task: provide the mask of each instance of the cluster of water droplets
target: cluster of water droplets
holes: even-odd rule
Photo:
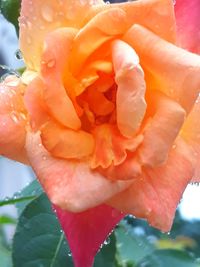
[[[0,77],[0,82],[4,82],[5,79],[10,75],[14,75],[18,77],[20,77],[20,73],[16,70],[9,67],[5,65],[1,65],[0,63],[0,69],[1,69],[6,73],[4,74]]]

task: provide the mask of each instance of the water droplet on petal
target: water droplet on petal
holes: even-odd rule
[[[26,120],[26,115],[24,113],[20,112],[19,114],[21,119],[24,120]]]
[[[27,40],[26,38],[27,42],[28,45],[29,43],[29,46],[32,42],[32,40],[30,36],[27,36]]]
[[[178,146],[176,144],[173,144],[172,149],[174,149]]]
[[[55,60],[53,58],[51,61],[50,59],[47,63],[47,66],[50,68],[54,67],[55,63]]]
[[[18,49],[17,51],[16,49],[15,55],[16,59],[21,60],[23,59],[23,57],[22,53],[20,49]]]
[[[19,121],[17,114],[15,111],[12,111],[10,115],[12,120],[14,121],[12,122],[18,123]]]
[[[43,19],[47,21],[48,22],[52,22],[53,20],[54,11],[53,11],[52,7],[51,7],[48,5],[43,5],[41,9],[41,11]]]

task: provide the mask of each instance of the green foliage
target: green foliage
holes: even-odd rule
[[[176,267],[199,267],[200,265],[199,263],[195,262],[195,261],[194,257],[190,255],[186,252],[185,251],[173,250],[167,249],[169,250],[156,250],[151,254],[145,257],[136,267],[171,267],[169,266]]]
[[[34,196],[18,197],[16,195],[12,198],[5,198],[5,199],[0,201],[0,207],[3,206],[8,205],[15,204],[19,202],[23,202],[28,200],[32,200],[34,197]]]
[[[19,30],[18,19],[20,11],[21,0],[0,0],[0,10],[1,12],[8,21],[12,23],[15,27],[17,33],[18,35]]]
[[[17,221],[13,218],[7,215],[0,215],[0,224],[15,224],[16,222]]]
[[[196,227],[194,232],[188,229],[183,232],[192,238],[197,237],[196,242],[199,247],[190,247],[188,250],[184,245],[177,249],[158,249],[157,241],[162,240],[168,244],[181,234],[179,228],[185,229],[184,226],[191,223],[183,221],[178,214],[170,237],[168,235],[149,227],[145,221],[135,219],[129,216],[121,222],[114,232],[109,238],[106,245],[103,246],[96,257],[94,267],[103,267],[101,266],[111,267],[167,267],[171,266],[176,267],[200,267],[199,263],[195,260],[196,256],[196,251],[200,246],[198,242],[199,234],[199,227]],[[26,201],[17,203],[19,214],[19,219],[13,243],[13,267],[20,267],[24,266],[29,267],[41,266],[50,267],[72,267],[73,265],[71,254],[66,240],[55,215],[51,208],[51,205],[38,182],[35,180],[17,196],[23,198],[30,196],[35,197]]]
[[[63,267],[73,267],[72,259],[67,242],[56,217],[51,208],[51,204],[36,181],[35,181],[20,193],[23,195],[32,194],[31,191],[38,195],[35,199],[28,203],[26,207],[20,206],[20,216],[13,242],[13,267],[19,267],[23,266],[30,267],[40,266]],[[116,242],[114,234],[110,238],[109,245],[103,246],[102,250],[98,254],[95,261],[94,267],[100,267],[104,266],[111,267],[115,267]]]
[[[27,267],[43,266],[62,267],[68,267],[73,266],[71,257],[69,255],[69,250],[64,234],[61,229],[57,219],[53,212],[49,201],[44,193],[43,193],[35,199],[30,203],[26,207],[21,214],[17,227],[13,242],[13,266],[16,267],[26,266]]]
[[[11,267],[12,265],[11,257],[11,253],[9,249],[7,248],[6,247],[3,243],[2,239],[0,237],[0,267]]]

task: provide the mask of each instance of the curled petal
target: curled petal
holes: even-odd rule
[[[46,104],[43,98],[44,87],[44,83],[42,81],[39,77],[37,77],[27,86],[26,91],[24,97],[25,106],[28,111],[30,120],[30,125],[33,130],[36,131],[47,121],[49,116]]]
[[[0,140],[0,154],[7,157],[24,163],[28,162],[26,154],[24,147],[25,143],[26,131],[25,127],[26,125],[26,113],[23,101],[24,87],[21,82],[20,79],[14,76],[8,76],[0,85],[0,133],[1,131]]]
[[[19,21],[20,23],[20,47],[23,53],[24,58],[27,65],[29,69],[33,69],[38,71],[40,68],[40,61],[41,55],[43,48],[43,44],[45,36],[50,32],[58,28],[65,27],[74,27],[79,28],[83,26],[85,22],[85,18],[90,10],[96,4],[103,4],[103,0],[96,0],[94,1],[86,0],[83,2],[80,0],[69,0],[65,1],[43,0],[44,1],[36,0],[32,1],[22,0],[21,7],[21,13]]]
[[[140,126],[146,111],[146,103],[144,97],[146,88],[143,71],[139,63],[139,58],[135,52],[130,46],[125,43],[118,40],[113,42],[112,46],[113,60],[115,75],[115,80],[118,86],[117,91],[116,100],[117,120],[117,124],[120,131],[124,136],[129,137],[133,137]]]
[[[56,157],[64,158],[69,159],[82,159],[87,157],[92,154],[92,153],[94,149],[94,140],[93,135],[82,130],[76,131],[74,131],[70,129],[62,127],[55,123],[51,122],[48,122],[42,127],[41,132],[41,136],[42,142],[44,146],[50,153]]]
[[[132,152],[134,152],[142,142],[143,140],[143,136],[139,135],[133,138],[129,139],[124,138],[120,133],[117,128],[117,127],[106,124],[103,124],[99,126],[96,126],[93,132],[93,134],[95,138],[95,147],[93,155],[91,162],[91,167],[94,168],[100,167],[104,168],[108,168],[111,165],[115,166],[119,165],[124,162],[127,156],[127,151]],[[113,179],[117,179],[114,176]]]
[[[132,181],[122,181],[112,182],[105,178],[97,172],[91,171],[87,163],[80,163],[77,161],[71,161],[52,157],[45,149],[42,145],[39,133],[36,134],[32,133],[28,133],[26,146],[28,157],[33,168],[44,189],[52,203],[66,210],[74,212],[80,212],[96,206],[104,202],[112,196],[128,187]]]
[[[127,27],[126,18],[126,13],[120,9],[114,8],[102,12],[98,14],[87,23],[77,35],[74,42],[70,58],[71,58],[70,63],[70,69],[73,74],[76,75],[78,74],[87,58],[93,53],[101,46],[108,41],[111,40],[118,35],[124,33]],[[101,54],[100,57],[104,57]],[[104,53],[106,52],[102,51]]]
[[[196,53],[200,54],[200,26],[199,19],[200,9],[200,5],[199,0],[176,0],[175,7],[175,11],[177,26],[177,41],[178,45],[195,53]]]
[[[114,197],[108,202],[109,204],[125,213],[132,214],[138,217],[147,219],[150,224],[151,225],[161,230],[166,232],[170,230],[173,220],[176,208],[188,183],[192,178],[194,171],[194,158],[192,152],[186,144],[180,140],[178,141],[176,147],[171,152],[165,165],[152,169],[151,168],[145,169],[141,178],[136,179],[130,187],[126,190]]]
[[[146,80],[150,90],[153,89],[160,90],[176,101],[181,104],[184,109],[188,112],[190,111],[198,95],[200,86],[200,56],[194,54],[180,48],[164,40],[157,36],[152,32],[140,25],[135,25],[124,35],[124,40],[132,46],[140,56],[142,66],[145,66],[146,73]]]
[[[144,129],[144,139],[138,151],[141,163],[153,167],[161,164],[165,162],[168,156],[168,154],[184,122],[185,116],[185,110],[176,102],[160,93],[151,93],[149,101],[151,100],[150,107],[156,109],[152,112],[154,113],[153,117],[149,118]]]
[[[101,5],[93,6],[95,7],[89,11],[87,19],[91,19],[95,15],[102,11],[114,8],[119,8],[125,12],[126,16],[127,29],[136,23],[142,25],[146,27],[162,38],[170,42],[175,42],[176,32],[176,28],[174,12],[174,8],[173,1],[167,0],[142,0],[138,1],[129,1],[125,3]]]
[[[42,56],[42,65],[41,70],[44,84],[43,97],[47,107],[51,115],[58,121],[63,125],[76,130],[80,128],[81,124],[80,120],[77,114],[72,101],[69,96],[67,92],[67,87],[65,90],[63,78],[65,69],[67,69],[67,64],[70,52],[73,39],[76,33],[76,30],[69,28],[62,28],[50,33],[45,40],[45,49]]]
[[[196,164],[195,173],[193,178],[193,182],[200,182],[200,125],[199,121],[200,115],[200,96],[199,96],[192,110],[186,120],[184,124],[180,134],[183,139],[184,137],[184,139],[193,150],[194,155],[197,161]]]

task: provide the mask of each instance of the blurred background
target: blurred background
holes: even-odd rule
[[[132,240],[122,240],[124,242],[129,242],[132,246],[136,246],[138,241],[139,242],[147,243],[155,248],[173,249],[183,251],[187,250],[198,259],[200,255],[200,209],[199,205],[200,201],[200,187],[197,184],[193,185],[188,185],[178,209],[174,225],[170,235],[163,234],[150,227],[144,222],[140,220],[137,220],[130,216],[126,217],[126,231],[130,231],[134,237]],[[34,175],[32,171],[29,167],[2,157],[0,157],[0,200],[4,200],[13,196],[17,192],[21,190],[34,179]],[[7,21],[5,19],[1,14],[0,16],[0,76],[5,75],[7,71],[4,66],[8,66],[12,71],[23,66],[23,61],[16,58],[16,52],[18,49],[18,39],[13,25]],[[14,205],[0,205],[0,251],[9,250],[16,223],[17,213]],[[147,245],[143,245],[138,249],[138,253],[141,253]],[[4,240],[5,248],[3,249],[1,242],[2,237]],[[125,253],[123,250],[123,245],[121,245],[121,254]],[[115,0],[109,2],[122,2],[119,0],[119,1]],[[143,262],[142,267],[148,266]],[[135,265],[127,265],[122,266],[137,266]],[[120,231],[118,231],[118,236],[120,236]],[[122,235],[119,239],[123,239]],[[7,267],[5,266],[1,266],[0,262],[0,267]],[[145,242],[144,237],[147,238]]]

